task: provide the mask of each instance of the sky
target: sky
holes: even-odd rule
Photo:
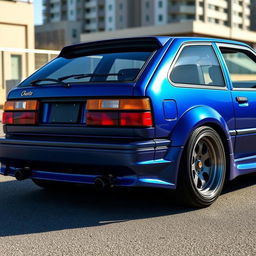
[[[35,25],[38,25],[42,24],[42,0],[34,0],[34,17]]]

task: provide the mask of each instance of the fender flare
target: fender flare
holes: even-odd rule
[[[170,136],[172,143],[171,143],[173,147],[177,147],[184,146],[188,140],[191,133],[197,128],[204,125],[205,124],[214,124],[221,128],[225,135],[227,140],[231,139],[226,121],[224,119],[216,110],[208,106],[198,106],[190,109],[184,113],[174,128]]]
[[[227,124],[223,117],[215,110],[208,106],[197,106],[190,109],[184,113],[173,130],[170,136],[171,142],[171,146],[168,151],[167,158],[176,159],[175,169],[175,173],[172,177],[172,181],[177,185],[178,178],[179,174],[179,168],[182,154],[183,154],[184,147],[189,139],[192,132],[197,128],[204,125],[213,126],[218,127],[226,137],[226,144],[228,148],[229,162],[229,168],[227,174],[227,179],[232,179],[235,167],[234,164],[234,160],[233,147],[231,138]],[[177,148],[180,148],[178,155],[173,153]]]

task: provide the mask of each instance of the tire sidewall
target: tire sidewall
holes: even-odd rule
[[[221,138],[215,130],[210,127],[206,126],[202,126],[194,130],[194,131],[191,135],[189,140],[185,148],[183,160],[186,163],[182,165],[185,167],[182,171],[184,172],[183,178],[183,182],[186,183],[187,193],[189,194],[190,200],[194,201],[193,205],[207,206],[211,205],[218,197],[222,190],[224,184],[226,173],[226,160],[225,149]],[[193,180],[191,164],[191,160],[192,154],[195,144],[202,135],[205,136],[210,137],[216,141],[219,145],[223,159],[223,164],[224,164],[222,172],[222,180],[212,197],[202,195],[197,189]]]

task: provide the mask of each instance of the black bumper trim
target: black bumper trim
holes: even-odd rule
[[[50,141],[30,140],[8,139],[4,139],[0,138],[0,144],[17,145],[37,146],[54,147],[78,148],[104,149],[123,150],[143,150],[155,148],[167,148],[170,144],[170,140],[164,139],[157,139],[145,141],[140,141],[122,144],[123,143],[98,143],[100,142],[94,143],[90,142],[86,143],[85,142],[81,143],[77,142],[68,142]]]

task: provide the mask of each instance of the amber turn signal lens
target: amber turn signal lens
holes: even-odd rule
[[[151,109],[150,104],[150,102],[148,98],[144,98],[142,99],[89,99],[87,102],[87,110],[149,110]]]
[[[149,99],[147,98],[143,98],[145,99],[121,99],[120,102],[120,109],[123,110],[149,110],[151,109]]]
[[[38,107],[39,105],[37,100],[27,100],[25,101],[7,101],[4,106],[4,111],[34,111],[38,110]]]

